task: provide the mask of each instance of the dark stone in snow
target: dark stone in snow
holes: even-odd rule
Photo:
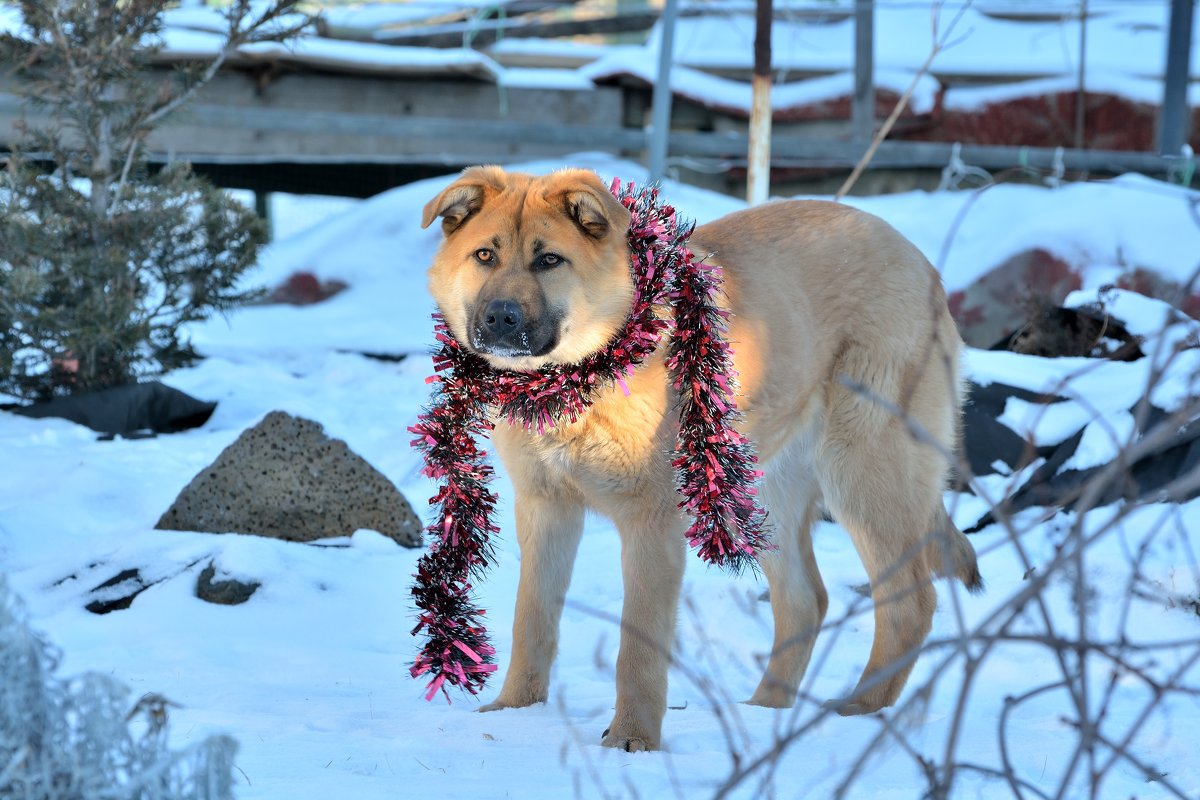
[[[234,579],[215,581],[215,565],[210,561],[207,566],[201,571],[197,579],[196,592],[197,597],[210,603],[225,605],[236,605],[246,602],[260,586],[260,582],[245,582]]]

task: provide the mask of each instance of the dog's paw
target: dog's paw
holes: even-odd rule
[[[656,749],[645,738],[633,736],[624,736],[612,734],[611,728],[605,730],[602,736],[602,746],[624,750],[626,752],[639,752],[648,751]]]
[[[479,707],[476,711],[482,713],[508,709],[523,708],[538,704],[545,700],[520,698],[516,700],[506,697],[502,694],[493,701]]]
[[[495,701],[485,704],[475,710],[479,713],[491,712],[515,707],[506,703],[502,703],[499,699]]]
[[[834,711],[841,716],[853,716],[869,714],[880,711],[884,706],[867,703],[851,696],[850,698],[837,698],[826,701],[822,706],[826,709]]]
[[[760,686],[749,700],[744,704],[769,708],[784,709],[793,707],[796,695],[795,690],[787,690],[777,685],[771,686]]]

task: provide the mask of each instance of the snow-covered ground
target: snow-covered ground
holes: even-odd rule
[[[770,643],[770,614],[755,576],[731,577],[689,559],[662,752],[630,755],[598,746],[612,709],[621,593],[618,538],[606,519],[589,517],[565,612],[550,704],[481,715],[473,698],[425,702],[423,684],[407,676],[417,648],[408,589],[418,554],[366,530],[326,548],[243,536],[153,530],[154,523],[184,485],[242,431],[276,408],[316,420],[381,470],[422,510],[433,490],[405,433],[427,398],[431,306],[423,275],[441,234],[419,228],[421,207],[447,180],[414,183],[361,203],[295,198],[275,203],[277,239],[252,279],[271,286],[297,269],[347,281],[351,288],[320,305],[254,307],[194,328],[205,361],[165,377],[165,383],[220,405],[205,427],[173,436],[104,442],[72,423],[0,414],[0,568],[26,604],[32,623],[63,649],[63,674],[95,670],[127,683],[133,695],[157,691],[180,705],[170,711],[172,739],[178,747],[220,731],[238,738],[238,798],[251,799],[446,797],[451,798],[710,797],[740,769],[784,743],[773,767],[756,770],[731,793],[738,797],[824,797],[852,771],[854,797],[922,797],[928,785],[914,754],[941,762],[954,733],[956,760],[1000,769],[1002,743],[1019,779],[1053,797],[1073,749],[1077,711],[1062,689],[1008,703],[1060,676],[1060,663],[1039,635],[1079,632],[1070,571],[1058,570],[1043,592],[1044,604],[1014,615],[1005,632],[1027,639],[974,644],[969,702],[956,711],[966,667],[953,642],[962,631],[997,632],[1010,601],[1052,566],[1074,523],[1096,538],[1085,559],[1087,632],[1128,662],[1122,669],[1098,651],[1089,660],[1090,711],[1108,702],[1101,732],[1118,741],[1137,724],[1129,753],[1187,796],[1200,796],[1200,762],[1196,758],[1197,697],[1168,693],[1142,724],[1138,719],[1155,695],[1140,675],[1200,682],[1196,646],[1152,649],[1158,643],[1200,638],[1200,618],[1180,603],[1200,590],[1193,531],[1200,529],[1200,503],[1098,508],[1085,516],[1023,511],[1009,528],[995,524],[972,536],[989,589],[977,598],[943,583],[932,639],[946,642],[922,656],[895,717],[825,717],[815,702],[851,688],[868,654],[873,626],[857,587],[866,578],[846,535],[830,522],[816,530],[816,551],[831,597],[830,628],[819,641],[805,689],[812,696],[791,712],[746,707]],[[1200,259],[1195,193],[1132,176],[1107,183],[1048,188],[1001,186],[982,193],[913,193],[852,201],[890,221],[917,243],[956,289],[1025,247],[1039,246],[1083,267],[1092,290],[1118,265],[1139,264],[1185,280]],[[1148,380],[1150,361],[1092,367],[1080,362],[971,351],[965,361],[974,378],[1042,389],[1073,385],[1094,405],[1097,426],[1077,456],[1084,466],[1111,458],[1113,437],[1129,435],[1124,413]],[[510,493],[501,471],[497,566],[479,589],[503,669],[507,665],[518,565]],[[84,610],[89,590],[123,569],[162,579],[127,608],[100,617]],[[194,597],[196,574],[211,559],[224,574],[263,582],[249,602],[228,608]],[[1196,395],[1197,349],[1183,349],[1162,380],[1156,404],[1178,407]],[[669,182],[664,193],[682,212],[704,222],[743,205],[732,199]],[[1118,761],[1107,774],[1101,797],[1172,796],[1131,761]],[[1090,421],[1039,415],[1014,403],[1003,419],[1043,443]],[[1161,328],[1164,305],[1116,294],[1112,305],[1137,332],[1153,335]],[[1005,782],[961,768],[958,797],[1007,795]],[[635,181],[645,175],[639,166],[583,154],[570,162]],[[959,524],[973,523],[987,507],[977,496],[946,495]],[[902,736],[859,764],[862,750],[883,731],[886,718]],[[1196,325],[1180,320],[1164,336],[1163,353],[1196,336]],[[997,499],[1015,478],[993,474],[977,488]],[[398,364],[365,358],[363,351],[411,354]],[[1141,583],[1129,585],[1131,559],[1140,559]],[[1064,796],[1080,796],[1078,770]],[[1110,751],[1100,745],[1095,767],[1103,767]],[[499,675],[481,699],[494,697]]]

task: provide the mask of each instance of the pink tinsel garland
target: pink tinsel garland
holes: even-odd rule
[[[632,213],[628,238],[636,295],[625,327],[606,348],[577,364],[552,366],[535,372],[496,371],[454,338],[440,315],[434,314],[439,350],[434,354],[436,401],[410,429],[425,457],[424,474],[442,483],[431,503],[439,508],[437,519],[427,530],[434,542],[419,562],[413,594],[420,613],[413,634],[424,631],[427,640],[410,673],[415,677],[429,673],[428,700],[449,682],[475,695],[496,667],[482,615],[471,599],[471,579],[481,577],[493,557],[488,537],[499,529],[490,521],[497,497],[487,488],[493,473],[474,437],[492,430],[486,411],[494,407],[506,420],[541,434],[562,418],[574,421],[591,404],[595,390],[623,380],[656,349],[665,332],[670,334],[667,364],[680,397],[680,428],[672,463],[679,479],[680,507],[695,519],[685,535],[704,560],[735,569],[755,565],[756,554],[766,547],[764,515],[755,498],[756,460],[749,441],[733,427],[738,417],[731,384],[734,374],[725,335],[728,313],[714,304],[721,279],[719,268],[696,262],[685,244],[694,226],[678,222],[673,207],[659,203],[657,190],[614,181],[610,191]],[[673,307],[674,320],[661,319],[656,308]]]

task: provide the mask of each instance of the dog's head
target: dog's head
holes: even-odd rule
[[[445,238],[429,271],[429,288],[455,338],[499,369],[528,371],[559,363],[575,363],[604,347],[620,329],[630,312],[634,289],[630,274],[627,238],[630,215],[592,171],[573,169],[538,177],[489,166],[470,168],[424,207],[422,227],[440,217]]]

